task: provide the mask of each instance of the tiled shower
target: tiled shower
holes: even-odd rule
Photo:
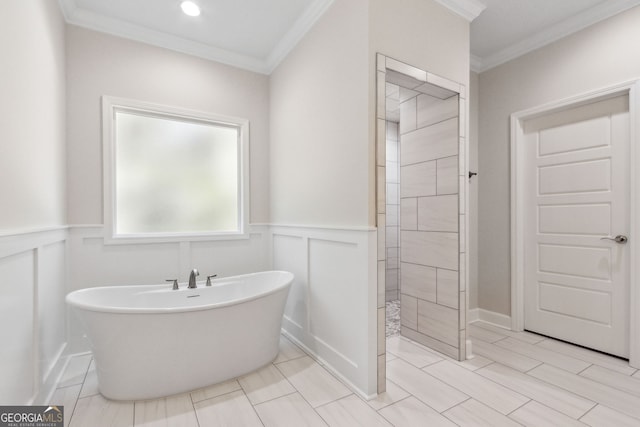
[[[459,358],[460,321],[459,248],[459,152],[459,100],[457,95],[444,93],[431,96],[415,87],[411,89],[386,81],[386,234],[385,299],[387,303],[387,334],[400,323],[402,335],[454,357]]]

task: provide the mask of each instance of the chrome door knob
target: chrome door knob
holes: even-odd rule
[[[614,237],[604,237],[600,239],[603,240],[610,240],[620,244],[624,244],[627,243],[628,239],[628,237],[623,235],[618,235]]]

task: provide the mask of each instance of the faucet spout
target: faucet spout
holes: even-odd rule
[[[191,289],[197,288],[196,281],[196,276],[200,275],[199,274],[198,270],[194,268],[191,272],[190,275],[188,284],[188,288]]]

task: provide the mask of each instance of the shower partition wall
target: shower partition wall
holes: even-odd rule
[[[395,213],[389,209],[388,192],[387,125],[386,90],[390,84],[399,86],[408,96],[400,97],[399,133],[400,149],[399,161],[400,177],[399,189],[400,207],[399,259],[400,263],[399,288],[401,303],[401,335],[459,360],[464,360],[466,355],[466,281],[465,233],[466,227],[466,176],[468,169],[466,162],[466,90],[465,86],[378,54],[377,63],[377,129],[376,148],[378,247],[378,393],[386,389],[385,307],[388,264],[394,263],[387,250],[388,226],[392,226]]]

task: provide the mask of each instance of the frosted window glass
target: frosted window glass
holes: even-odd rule
[[[116,143],[115,148],[115,166],[116,234],[185,233],[236,232],[240,229],[239,214],[240,191],[239,184],[239,131],[236,127],[200,122],[189,122],[171,118],[146,116],[117,110],[115,116]]]

